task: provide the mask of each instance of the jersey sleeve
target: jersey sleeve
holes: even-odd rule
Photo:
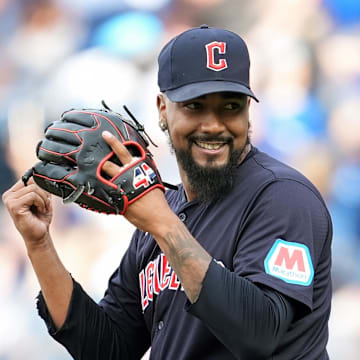
[[[140,359],[150,345],[150,338],[142,316],[141,305],[136,289],[137,281],[136,276],[137,272],[133,268],[136,264],[135,254],[136,240],[134,236],[130,245],[121,262],[119,267],[110,278],[108,288],[103,299],[97,305],[75,280],[73,291],[66,320],[60,329],[56,329],[47,308],[42,293],[40,292],[37,305],[39,314],[45,321],[51,336],[65,347],[75,360],[100,360],[104,359],[115,360],[122,358],[127,359]]]
[[[186,302],[185,309],[191,314],[200,319],[226,348],[234,354],[237,359],[268,359],[275,350],[294,317],[295,307],[290,300],[273,290],[257,286],[250,281],[230,271],[212,260],[205,277],[199,297],[195,303]]]
[[[151,345],[150,332],[145,322],[142,307],[141,297],[138,278],[139,270],[137,266],[137,255],[138,241],[141,236],[142,231],[136,230],[130,245],[121,262],[119,267],[112,275],[109,280],[107,289],[103,298],[99,304],[114,322],[121,325],[125,332],[127,338],[131,340],[130,348],[137,354],[143,354]]]
[[[330,269],[330,256],[328,256],[328,264],[318,265],[327,241],[331,241],[331,220],[322,199],[310,188],[303,184],[293,180],[278,180],[265,188],[257,198],[245,219],[239,235],[238,244],[233,260],[234,272],[254,282],[268,286],[312,309],[314,280],[315,272],[319,279],[326,278],[326,274]]]

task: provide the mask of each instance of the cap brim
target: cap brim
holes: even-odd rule
[[[257,102],[259,101],[250,89],[247,87],[238,83],[233,82],[221,81],[204,81],[206,82],[201,82],[189,84],[183,86],[175,89],[164,91],[169,99],[174,102],[182,102],[197,98],[204,95],[213,93],[222,92],[232,92],[239,93],[247,95],[251,97]]]

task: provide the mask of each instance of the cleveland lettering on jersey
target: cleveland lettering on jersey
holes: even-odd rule
[[[149,262],[144,269],[140,272],[139,277],[139,283],[141,295],[142,310],[145,311],[150,302],[152,302],[154,298],[154,294],[157,295],[162,291],[168,289],[172,290],[176,290],[180,287],[180,282],[176,274],[170,266],[165,255],[162,253],[154,260]]]

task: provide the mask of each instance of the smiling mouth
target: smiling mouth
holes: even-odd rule
[[[222,147],[228,143],[224,142],[211,142],[199,141],[195,141],[194,143],[201,148],[208,150],[217,150],[221,148]]]

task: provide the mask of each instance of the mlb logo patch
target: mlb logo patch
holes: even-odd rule
[[[264,261],[265,270],[267,274],[277,277],[288,283],[306,286],[310,285],[313,279],[314,273],[311,256],[308,247],[303,244],[293,242],[289,242],[278,238],[270,250]]]

